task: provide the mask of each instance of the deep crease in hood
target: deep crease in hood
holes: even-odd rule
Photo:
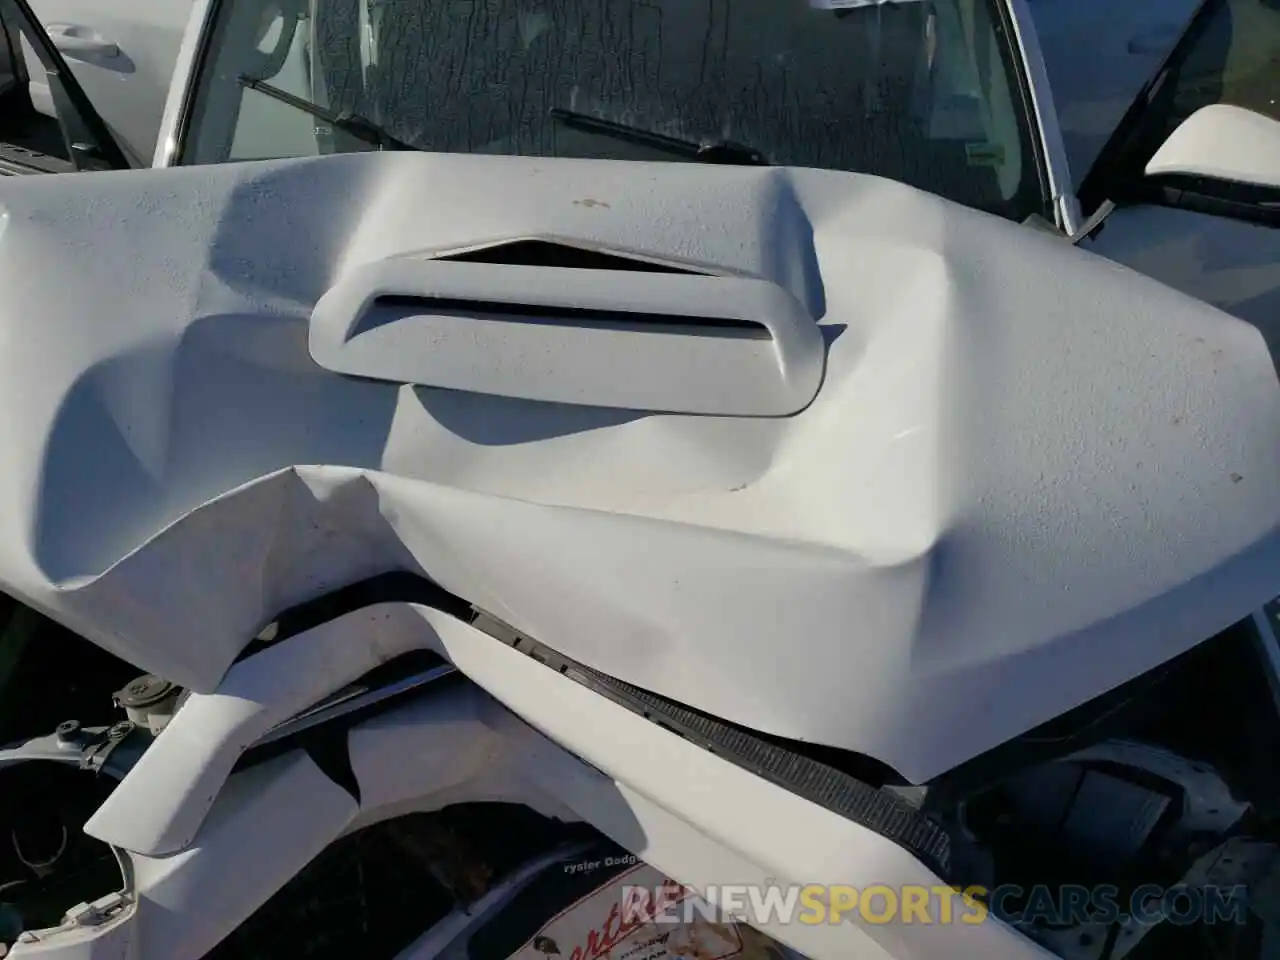
[[[542,642],[603,672],[757,730],[870,754],[919,782],[1179,654],[1268,600],[1280,580],[1280,388],[1262,337],[1250,326],[1057,239],[877,178],[836,172],[441,155],[388,154],[0,181],[0,577],[6,589],[141,668],[209,692],[247,641],[281,609],[363,576],[415,568]],[[341,377],[318,367],[307,350],[308,317],[317,300],[350,269],[382,258],[520,238],[545,237],[772,280],[794,294],[828,334],[826,379],[812,405],[785,419],[687,416],[518,400]]]

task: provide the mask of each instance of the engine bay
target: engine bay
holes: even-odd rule
[[[1270,956],[1276,945],[1276,877],[1280,877],[1280,815],[1274,771],[1280,745],[1276,695],[1262,637],[1252,621],[1244,621],[1159,668],[949,774],[930,786],[925,807],[946,821],[966,864],[961,883],[983,888],[990,911],[1068,960],[1119,960],[1124,957],[1251,958]]]
[[[924,785],[876,783],[897,793],[945,829],[952,843],[952,885],[969,891],[991,913],[1066,960],[1268,959],[1280,944],[1280,798],[1273,769],[1280,746],[1280,698],[1269,647],[1276,638],[1248,619],[1153,671]],[[13,603],[0,620],[0,734],[15,747],[0,752],[0,957],[27,931],[57,927],[70,911],[122,888],[125,873],[112,848],[83,834],[83,826],[182,701],[178,689],[110,657],[25,607]],[[287,950],[298,957],[401,958],[424,930],[479,901],[524,866],[570,843],[609,843],[588,824],[561,822],[515,804],[461,803],[430,813],[406,813],[346,835],[331,845],[208,955],[223,960],[255,960]],[[362,704],[384,684],[414,693],[404,677],[421,677],[430,664],[414,662],[364,678],[346,697]],[[301,716],[309,723],[344,697],[338,695]]]

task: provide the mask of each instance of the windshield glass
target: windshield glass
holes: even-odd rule
[[[432,0],[221,0],[197,85],[178,162],[205,163],[377,149],[375,137],[359,137],[324,119],[352,115],[415,148],[432,151],[631,160],[753,162],[874,173],[1016,220],[1046,210],[1015,64],[1016,55],[992,0]],[[325,108],[318,116],[253,86],[256,82]]]

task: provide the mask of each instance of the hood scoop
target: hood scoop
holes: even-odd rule
[[[504,242],[466,251],[434,257],[435,261],[571,269],[581,269],[669,274],[707,275],[705,271],[659,262],[645,258],[594,249],[565,242],[531,238]]]
[[[754,417],[788,416],[805,408],[817,394],[825,370],[826,344],[816,321],[792,294],[774,282],[758,278],[699,274],[672,266],[547,241],[522,240],[429,259],[401,256],[363,265],[344,276],[316,303],[308,333],[311,358],[330,371],[373,380],[451,389],[532,401],[674,413]]]

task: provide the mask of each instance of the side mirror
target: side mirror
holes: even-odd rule
[[[1149,161],[1144,172],[1147,177],[1201,178],[1265,189],[1280,189],[1280,121],[1243,108],[1222,104],[1213,104],[1196,111],[1174,130]]]

